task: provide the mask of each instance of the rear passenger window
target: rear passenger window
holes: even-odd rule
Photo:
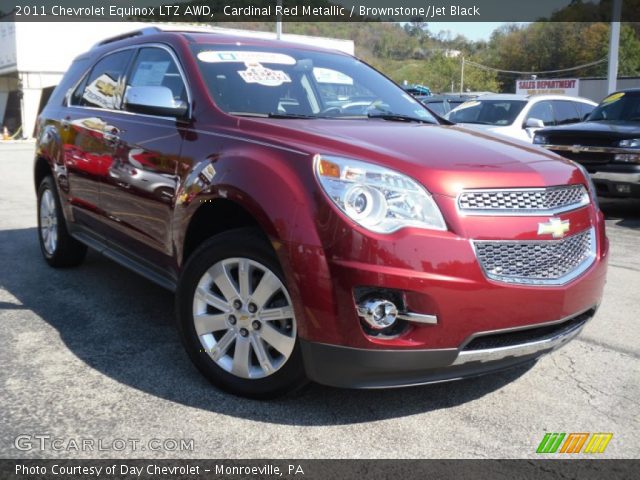
[[[147,86],[162,86],[170,89],[176,103],[181,102],[187,103],[187,99],[186,88],[177,66],[171,55],[164,49],[149,47],[151,48],[140,48],[126,86],[142,87]]]
[[[128,50],[115,53],[107,56],[102,59],[95,65],[85,81],[82,81],[74,93],[71,98],[71,104],[74,105],[110,109],[118,109],[123,95],[122,80],[132,54],[132,51]]]
[[[577,108],[577,103],[568,101],[553,101],[554,111],[557,125],[563,125],[567,124],[576,123],[580,121],[580,114]]]

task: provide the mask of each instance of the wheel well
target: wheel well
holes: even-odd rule
[[[183,262],[186,262],[189,257],[197,248],[202,242],[215,235],[233,229],[247,227],[253,227],[260,228],[259,224],[253,216],[241,206],[233,201],[222,199],[217,199],[210,203],[206,203],[197,210],[190,222],[185,238],[183,256]]]
[[[38,157],[35,164],[34,171],[34,178],[36,191],[39,188],[40,184],[44,178],[52,173],[50,166],[46,160],[42,157]]]

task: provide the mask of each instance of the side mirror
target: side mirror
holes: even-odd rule
[[[126,89],[124,100],[124,104],[127,110],[137,113],[180,118],[184,117],[188,111],[188,105],[182,101],[175,101],[171,89],[163,86],[131,86]]]
[[[542,120],[536,118],[530,117],[525,122],[525,128],[544,128],[545,124]]]

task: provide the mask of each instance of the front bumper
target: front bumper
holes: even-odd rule
[[[605,170],[599,170],[591,175],[599,195],[607,196],[628,197],[633,197],[640,198],[640,165],[624,165],[611,168],[610,166]]]
[[[479,333],[472,336],[458,349],[400,350],[372,350],[317,343],[301,340],[302,353],[308,377],[317,383],[344,388],[391,388],[443,382],[481,375],[506,369],[530,362],[545,354],[561,347],[577,336],[596,311],[595,307],[581,313],[558,321],[521,328]]]

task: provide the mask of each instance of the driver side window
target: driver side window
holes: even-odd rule
[[[163,86],[171,90],[174,100],[178,105],[181,101],[186,105],[188,101],[186,87],[179,70],[171,55],[164,49],[153,47],[148,47],[140,49],[131,72],[127,81],[127,87]]]

